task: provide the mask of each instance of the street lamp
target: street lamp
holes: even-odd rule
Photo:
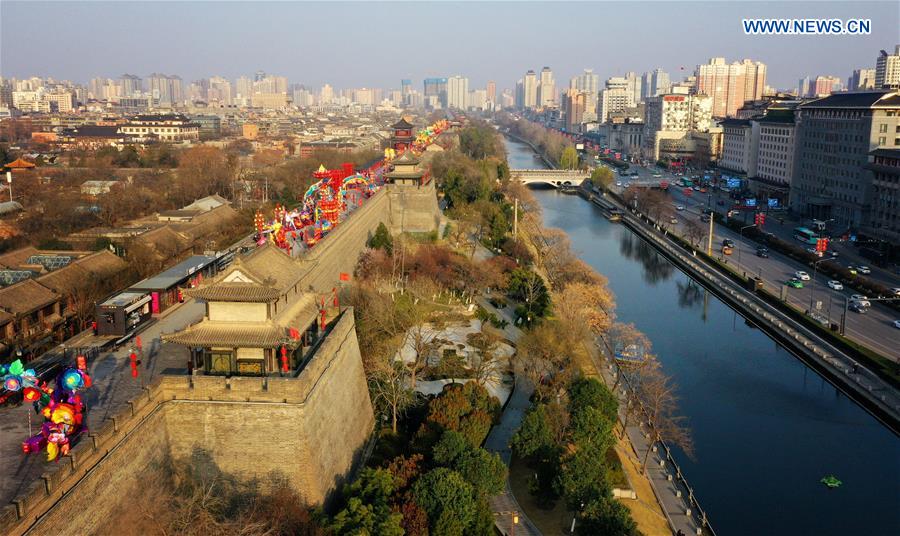
[[[519,521],[518,513],[514,511],[512,519],[513,523],[512,525],[511,536],[515,536],[515,528]]]
[[[6,179],[8,184],[10,197],[10,202],[14,201],[13,200],[12,181],[12,175],[11,171],[7,171],[6,174]]]
[[[813,307],[813,299],[815,280],[816,282],[817,267],[819,263],[830,260],[832,259],[822,259],[813,262],[814,269],[814,273],[812,279],[810,283],[810,300],[809,313],[811,317]]]
[[[742,234],[745,229],[756,226],[756,224],[752,225],[745,226],[740,228],[739,235],[739,242],[743,242],[742,241]],[[741,247],[740,243],[738,245],[737,243],[738,253],[738,264],[741,264]]]

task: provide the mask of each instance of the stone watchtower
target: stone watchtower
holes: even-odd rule
[[[392,132],[390,143],[390,147],[398,153],[405,151],[410,147],[415,139],[415,135],[413,131],[415,127],[404,118],[401,118],[398,122],[391,126]]]

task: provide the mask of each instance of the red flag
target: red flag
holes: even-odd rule
[[[350,279],[350,274],[343,272],[341,272],[339,278],[342,281],[349,281]]]

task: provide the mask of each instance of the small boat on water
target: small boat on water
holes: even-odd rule
[[[616,209],[611,209],[607,215],[607,219],[612,222],[617,222],[621,220],[622,216],[620,211]]]
[[[577,194],[577,189],[575,186],[569,185],[564,185],[559,187],[559,191],[564,194],[571,195]]]

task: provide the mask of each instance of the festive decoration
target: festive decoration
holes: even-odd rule
[[[25,400],[33,402],[37,411],[46,418],[39,432],[24,441],[22,447],[23,453],[32,453],[46,448],[48,461],[53,461],[67,454],[73,441],[86,430],[83,423],[84,405],[79,391],[91,385],[91,380],[86,371],[78,368],[67,368],[56,379],[56,389],[52,389],[45,384],[39,386],[33,385],[26,387],[23,393]]]

